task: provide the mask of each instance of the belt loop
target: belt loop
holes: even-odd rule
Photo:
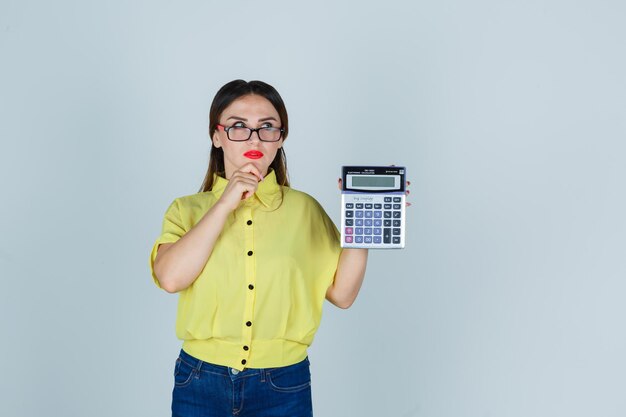
[[[266,370],[265,368],[261,368],[260,372],[261,376],[261,382],[264,383],[266,379]]]
[[[203,362],[202,360],[198,359],[197,358],[197,363],[195,369],[196,372],[200,372]]]

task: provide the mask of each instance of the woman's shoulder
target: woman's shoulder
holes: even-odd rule
[[[283,187],[283,192],[285,199],[293,203],[298,203],[308,205],[320,206],[319,202],[315,198],[309,194],[303,191],[298,190],[290,187]]]
[[[205,192],[200,192],[192,194],[185,195],[175,198],[172,204],[177,204],[180,208],[184,209],[191,210],[195,208],[204,208],[208,205],[212,205],[216,199],[212,192],[209,191]]]
[[[323,218],[327,216],[326,211],[320,202],[314,197],[306,192],[286,187],[284,190],[284,201],[291,208],[309,215],[316,213],[315,217]]]
[[[331,231],[335,228],[334,223],[320,202],[311,195],[305,192],[289,188],[287,192],[285,192],[285,202],[291,211],[296,216],[300,216],[300,220],[307,219],[313,230],[320,230],[325,229]]]

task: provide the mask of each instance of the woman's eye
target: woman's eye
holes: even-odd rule
[[[260,127],[264,128],[268,128],[273,127],[271,123],[267,122],[269,123],[265,123]]]
[[[242,122],[237,122],[233,124],[232,127],[245,127],[245,124]]]

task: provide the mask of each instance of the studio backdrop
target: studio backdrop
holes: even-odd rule
[[[626,75],[626,6],[621,1],[314,1],[23,1],[3,0],[0,4],[0,283],[0,415],[36,417],[169,416],[175,360],[181,345],[174,332],[177,297],[154,287],[147,261],[167,207],[174,198],[198,192],[206,171],[210,146],[207,130],[209,105],[218,88],[232,79],[264,80],[279,90],[289,110],[290,133],[285,145],[292,186],[317,198],[337,225],[340,219],[340,193],[336,186],[342,164],[404,165],[411,183],[406,224],[406,249],[371,252],[365,282],[356,303],[346,311],[325,303],[321,326],[310,351],[314,407],[316,417],[424,416],[433,417],[626,416],[625,382],[626,202],[625,191]]]

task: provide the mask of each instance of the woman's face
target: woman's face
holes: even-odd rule
[[[248,141],[238,142],[229,140],[225,130],[217,128],[212,139],[215,147],[222,148],[224,155],[225,177],[229,180],[233,173],[246,164],[251,163],[265,176],[271,163],[274,159],[277,152],[283,143],[283,138],[276,142],[269,142],[259,141],[258,132],[253,132],[251,137]],[[278,113],[270,101],[260,95],[245,95],[232,102],[222,113],[218,123],[227,128],[233,126],[253,128],[268,127],[283,127]]]

